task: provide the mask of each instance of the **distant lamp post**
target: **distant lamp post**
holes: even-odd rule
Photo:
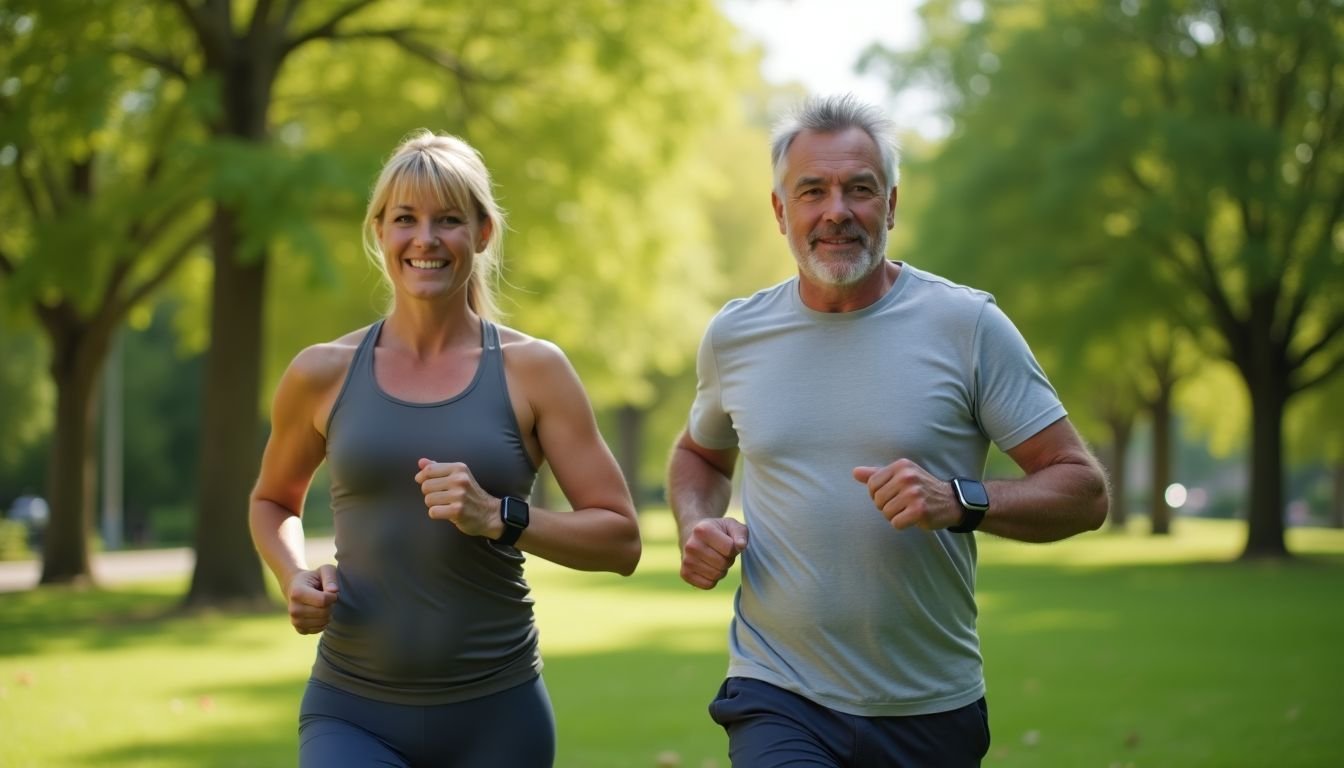
[[[124,439],[123,410],[123,339],[124,331],[119,329],[115,333],[109,353],[103,379],[102,504],[101,526],[104,547],[109,550],[121,549],[123,545],[123,471]]]

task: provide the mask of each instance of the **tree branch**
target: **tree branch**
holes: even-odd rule
[[[143,300],[166,281],[193,250],[205,241],[209,231],[209,224],[204,224],[184,240],[160,266],[156,271],[141,284],[130,291],[117,308],[121,316],[133,306]]]
[[[1193,278],[1192,282],[1201,288],[1213,308],[1215,319],[1222,328],[1232,354],[1239,357],[1245,355],[1245,351],[1236,344],[1242,324],[1218,278],[1218,273],[1211,256],[1207,243],[1201,234],[1193,232],[1186,232],[1182,234],[1193,245],[1197,257],[1195,266],[1187,268]]]
[[[1321,384],[1344,369],[1344,353],[1338,355],[1321,369],[1316,374],[1290,385],[1291,394],[1296,394]],[[1313,345],[1310,351],[1312,356],[1319,353],[1332,338],[1337,335],[1344,324],[1344,315],[1337,317],[1329,332]],[[1305,353],[1301,359],[1305,360],[1307,355]]]
[[[24,151],[19,148],[14,164],[15,172],[21,191],[30,211],[34,218],[42,218],[44,214],[50,212],[44,212],[38,196],[38,191],[33,182],[23,170],[23,160]]]
[[[272,9],[272,0],[257,0],[250,23],[249,37],[256,38],[264,34],[267,25],[266,23]]]
[[[127,46],[125,47],[113,47],[112,52],[146,63],[184,82],[188,81],[189,77],[182,63],[176,59],[150,51],[139,46]]]
[[[167,0],[176,7],[194,32],[209,61],[223,61],[227,46],[225,41],[207,18],[207,9],[194,6],[189,0]],[[227,21],[227,7],[224,7],[225,17]],[[214,9],[217,17],[219,9]]]
[[[1344,330],[1344,312],[1336,312],[1333,317],[1326,325],[1320,336],[1316,341],[1290,360],[1290,366],[1295,369],[1299,369],[1309,363],[1313,357],[1319,354],[1333,342],[1335,338]]]
[[[336,27],[347,18],[375,2],[377,0],[352,0],[344,6],[338,9],[325,21],[283,43],[280,47],[283,56],[312,40],[323,38],[332,39],[338,36]],[[292,18],[293,12],[293,6],[298,3],[292,3],[290,7],[286,9]]]

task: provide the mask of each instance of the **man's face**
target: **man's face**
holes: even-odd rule
[[[785,156],[785,170],[778,189],[771,196],[781,233],[786,235],[803,279],[828,287],[848,287],[862,281],[884,262],[887,233],[893,225],[895,190],[886,186],[878,146],[863,129],[853,128],[833,133],[802,132],[794,139]]]

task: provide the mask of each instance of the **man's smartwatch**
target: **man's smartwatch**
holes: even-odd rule
[[[519,498],[511,496],[506,496],[501,499],[500,514],[504,527],[502,535],[495,541],[500,544],[510,546],[515,544],[523,531],[528,527],[530,520],[530,509],[527,502]]]
[[[976,480],[964,478],[952,478],[951,483],[955,497],[962,510],[962,516],[960,522],[954,526],[950,526],[947,530],[958,533],[969,533],[977,529],[981,523],[989,507],[989,498],[984,484]]]

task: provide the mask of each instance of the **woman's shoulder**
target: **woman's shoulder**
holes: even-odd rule
[[[312,389],[322,389],[343,379],[361,342],[373,326],[367,326],[348,333],[331,341],[314,344],[303,349],[295,356],[285,374],[286,378],[294,380],[296,384]]]
[[[563,351],[557,344],[548,340],[532,336],[511,327],[496,324],[499,333],[500,345],[507,356],[529,364],[552,364],[568,360]]]
[[[509,372],[511,384],[517,376],[517,382],[540,397],[552,393],[547,390],[565,391],[565,383],[577,381],[578,375],[565,353],[556,343],[501,325],[499,329],[500,346],[503,352],[505,367]]]

